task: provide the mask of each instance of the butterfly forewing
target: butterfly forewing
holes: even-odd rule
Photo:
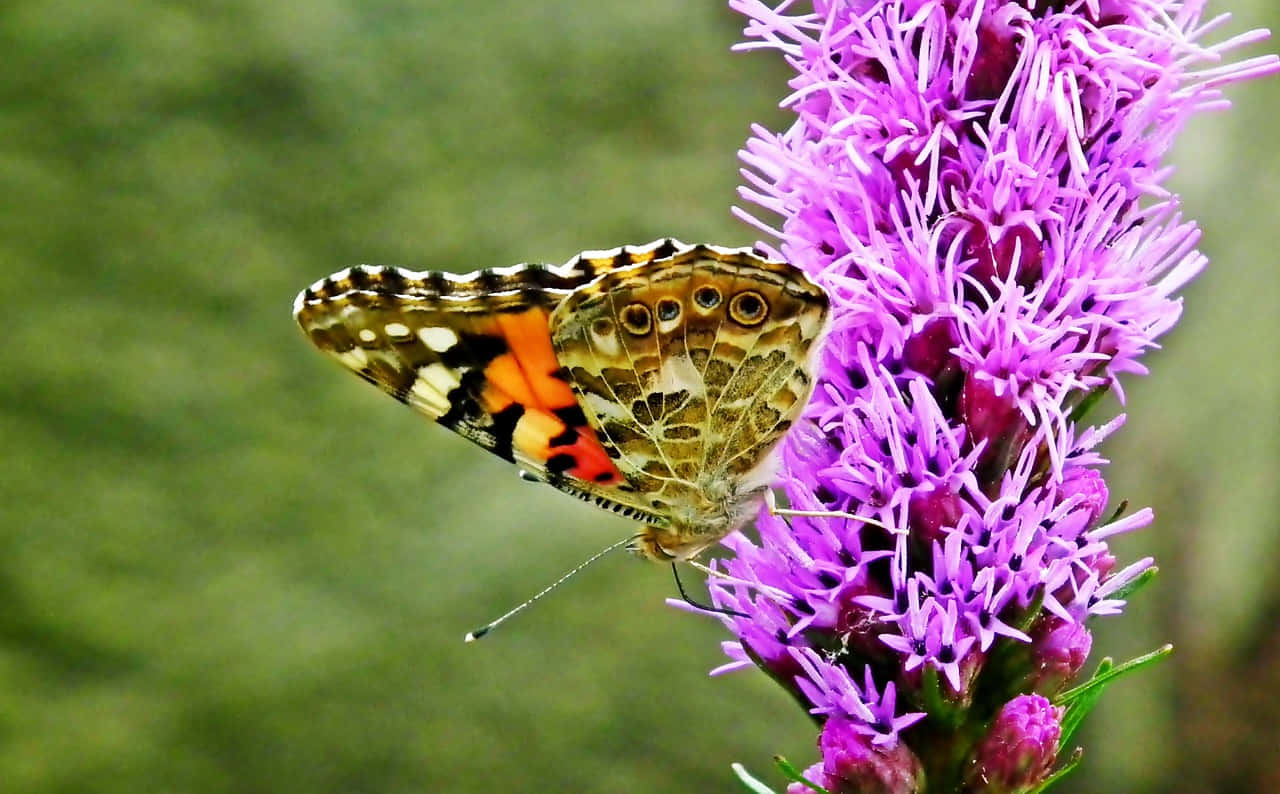
[[[584,418],[572,390],[562,377],[548,332],[548,313],[573,287],[591,279],[595,265],[580,259],[558,269],[535,265],[485,271],[466,276],[414,272],[391,267],[363,266],[339,272],[302,292],[295,301],[295,316],[312,343],[364,379],[431,418],[507,460],[520,463],[530,473],[584,499],[650,523],[662,523],[661,518],[639,510],[639,499],[611,462]]]

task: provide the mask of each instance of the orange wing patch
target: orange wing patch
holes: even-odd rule
[[[551,345],[547,311],[537,305],[518,312],[505,312],[474,324],[476,332],[501,335],[508,351],[493,358],[484,368],[485,384],[480,395],[482,405],[491,413],[498,414],[515,404],[524,409],[512,431],[511,446],[524,460],[549,472],[604,486],[621,485],[624,480],[588,424],[573,391],[560,374],[561,369]]]

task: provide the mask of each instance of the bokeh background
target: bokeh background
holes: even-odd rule
[[[380,262],[459,270],[531,260],[562,262],[581,249],[670,236],[745,245],[754,235],[728,215],[738,180],[736,154],[753,120],[778,128],[786,71],[774,54],[730,54],[743,21],[713,1],[454,3],[364,0],[88,3],[17,1],[0,10],[0,301],[6,316],[0,361],[0,790],[7,792],[510,792],[735,791],[728,764],[739,759],[771,782],[774,752],[806,765],[815,757],[811,722],[759,673],[707,679],[721,659],[719,624],[662,606],[673,590],[667,572],[618,557],[600,563],[481,645],[463,646],[462,632],[495,616],[630,526],[548,489],[519,483],[513,471],[363,385],[307,348],[288,312],[297,289],[349,263]],[[1156,670],[1116,685],[1081,736],[1089,754],[1066,792],[1280,791],[1277,476],[1280,463],[1277,238],[1280,79],[1231,88],[1235,111],[1195,120],[1173,158],[1187,213],[1201,221],[1212,268],[1186,292],[1186,318],[1149,360],[1153,375],[1128,382],[1130,423],[1108,446],[1113,496],[1157,508],[1157,525],[1116,545],[1123,559],[1157,553],[1164,574],[1122,617],[1099,624],[1094,656],[1128,657],[1172,640],[1179,652]],[[1280,12],[1268,0],[1240,0],[1227,33],[1280,24]]]

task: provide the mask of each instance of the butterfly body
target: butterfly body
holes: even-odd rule
[[[762,258],[748,250],[665,242],[584,254],[562,266],[522,265],[459,276],[375,266],[349,268],[311,286],[295,300],[295,317],[313,343],[352,371],[445,426],[521,467],[533,478],[646,524],[630,546],[639,554],[654,560],[687,559],[746,523],[759,508],[773,475],[770,453],[805,406],[811,389],[810,358],[827,325],[828,303],[825,293],[793,266]]]

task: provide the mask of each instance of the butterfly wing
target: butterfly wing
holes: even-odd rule
[[[744,523],[770,482],[769,454],[802,410],[811,388],[808,357],[827,326],[828,302],[825,293],[791,265],[762,259],[749,250],[685,245],[669,239],[640,247],[586,253],[564,266],[523,265],[460,276],[366,265],[341,271],[301,292],[295,303],[295,317],[313,343],[359,376],[449,428],[560,489],[651,525],[637,537],[635,549],[654,559],[688,557]]]
[[[579,497],[649,523],[663,524],[663,519],[641,508],[640,498],[611,461],[583,414],[552,349],[548,325],[551,309],[576,288],[592,280],[611,263],[581,258],[561,267],[523,265],[460,276],[379,266],[361,266],[341,271],[305,289],[295,300],[294,315],[311,342],[356,374],[406,404],[506,460],[521,464],[531,474]]]
[[[768,455],[803,409],[811,390],[808,356],[826,329],[829,305],[826,293],[790,264],[763,259],[749,250],[694,246],[677,249],[668,256],[611,269],[575,290],[556,306],[551,316],[552,343],[590,425],[620,474],[649,500],[647,508],[671,518],[674,529],[657,543],[668,555],[687,556],[744,523],[773,477]]]

